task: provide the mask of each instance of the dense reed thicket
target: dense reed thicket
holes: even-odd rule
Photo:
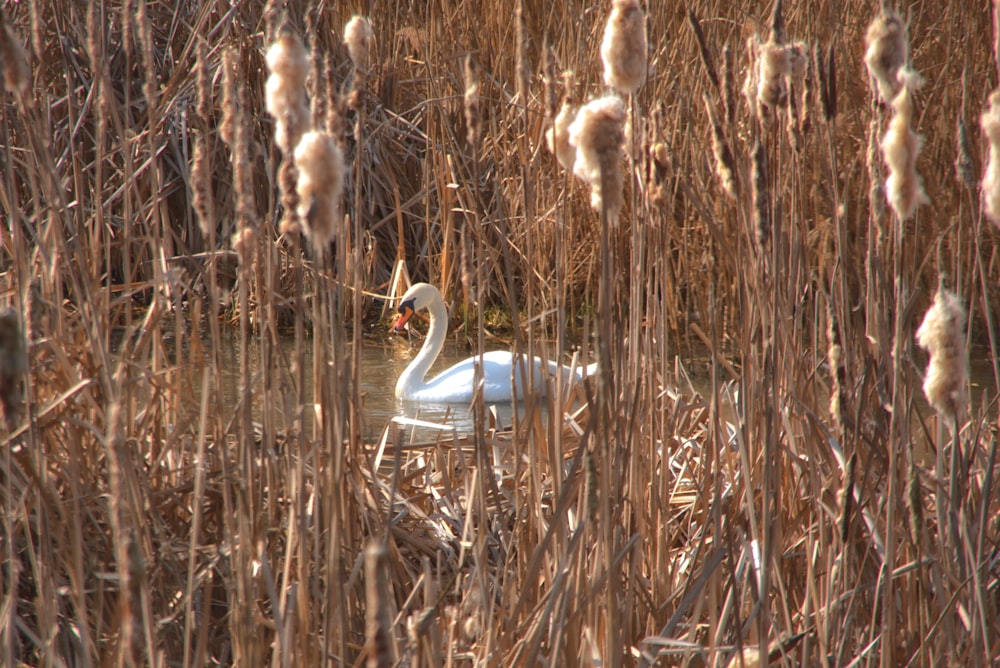
[[[998,262],[995,224],[1000,208],[1000,4],[964,3],[775,2],[595,3],[260,3],[29,0],[5,5],[0,43],[4,83],[0,104],[0,476],[0,664],[5,665],[709,665],[987,665],[1000,660],[1000,521],[996,479]],[[598,374],[570,395],[529,386],[509,432],[487,428],[488,407],[473,401],[476,431],[469,439],[410,444],[390,425],[379,443],[364,442],[361,347],[411,278],[440,286],[473,350],[485,350],[488,313],[509,313],[510,345],[517,352],[600,363]],[[686,382],[677,355],[708,352],[708,379],[699,395]],[[235,344],[240,352],[239,395],[225,399],[223,353]],[[970,397],[969,349],[992,362],[992,373]]]

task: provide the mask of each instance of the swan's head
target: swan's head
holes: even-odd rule
[[[430,307],[434,300],[442,301],[440,293],[436,288],[426,283],[418,283],[411,286],[403,296],[397,310],[398,314],[393,328],[396,333],[403,332],[406,324],[417,311]]]

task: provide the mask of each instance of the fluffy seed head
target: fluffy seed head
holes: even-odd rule
[[[319,252],[325,249],[335,233],[340,221],[340,198],[343,186],[344,166],[342,151],[331,135],[321,131],[311,131],[304,134],[295,150],[295,164],[299,171],[297,185],[300,218],[305,224],[305,234]]]
[[[886,180],[886,199],[901,220],[905,220],[911,216],[919,205],[930,203],[924,190],[921,177],[916,170],[916,160],[923,142],[923,138],[912,130],[911,123],[913,112],[912,91],[920,82],[920,77],[909,69],[900,70],[901,88],[892,101],[893,115],[889,128],[882,140],[881,146],[889,174]]]
[[[990,94],[987,110],[981,115],[980,124],[983,132],[989,144],[987,151],[987,164],[982,184],[982,194],[984,211],[989,219],[995,226],[1000,227],[1000,89]]]
[[[933,302],[916,333],[917,343],[928,352],[930,357],[923,385],[924,393],[929,401],[940,414],[957,417],[967,404],[968,355],[965,335],[966,311],[958,296],[940,286]]]
[[[789,49],[786,45],[769,42],[759,46],[758,55],[757,99],[758,113],[762,119],[773,119],[775,108],[786,106],[788,94],[787,78],[791,71],[792,63]]]
[[[909,57],[908,30],[906,25],[896,12],[888,10],[879,14],[868,27],[865,40],[867,49],[864,60],[872,80],[872,90],[887,105],[895,98],[900,88],[898,74],[901,68],[905,67]]]
[[[611,13],[607,22],[601,47],[601,55],[604,67],[604,80],[605,84],[623,93],[634,93],[644,82],[647,72],[647,40],[645,26],[645,18],[637,0],[613,0]]]
[[[562,167],[567,170],[573,170],[576,157],[576,147],[570,143],[569,130],[575,118],[577,111],[568,101],[564,101],[558,113],[553,121],[553,126],[546,131],[546,139],[549,150],[554,154]]]
[[[573,173],[591,185],[591,205],[598,212],[604,205],[612,216],[619,210],[622,202],[622,187],[623,179],[621,164],[624,154],[625,135],[624,130],[626,114],[622,100],[614,95],[594,100],[581,107],[569,128],[569,142],[576,150]]]
[[[368,18],[361,16],[355,16],[345,25],[344,36],[344,43],[348,49],[349,55],[356,69],[365,72],[369,66],[369,44],[374,37],[374,33]]]
[[[285,155],[290,154],[310,122],[310,113],[306,95],[305,83],[309,70],[309,63],[305,47],[299,36],[289,29],[282,29],[277,38],[266,53],[266,61],[270,74],[266,82],[266,110],[275,118],[275,142]]]

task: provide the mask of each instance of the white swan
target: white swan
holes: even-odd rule
[[[457,363],[430,380],[425,382],[426,373],[438,356],[443,345],[447,328],[447,313],[444,301],[438,289],[426,283],[416,283],[402,297],[394,327],[395,332],[404,332],[405,325],[416,311],[428,309],[430,324],[426,339],[417,356],[399,376],[395,389],[395,396],[399,399],[431,403],[469,403],[473,398],[475,364],[479,359],[478,355]],[[510,351],[492,351],[483,354],[484,376],[483,398],[488,403],[506,403],[512,401],[512,369],[517,359]],[[557,363],[536,358],[533,367],[536,390],[544,393],[543,368],[553,379],[559,367]],[[575,381],[586,375],[594,375],[597,367],[596,363],[583,368],[572,369],[563,365],[563,378]],[[518,370],[515,382],[518,398],[523,397],[522,371]]]

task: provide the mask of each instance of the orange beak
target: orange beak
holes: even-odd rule
[[[405,331],[405,325],[414,314],[415,312],[412,307],[412,303],[408,301],[401,304],[398,308],[398,314],[393,326],[393,332],[400,333]]]

